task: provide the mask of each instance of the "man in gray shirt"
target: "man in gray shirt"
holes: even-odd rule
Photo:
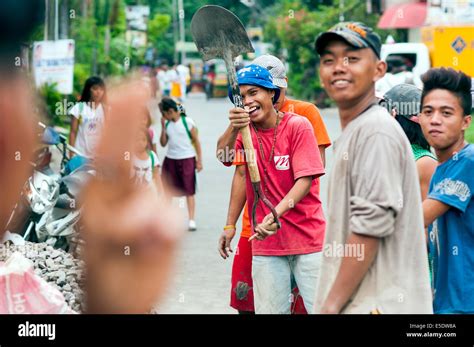
[[[429,279],[427,248],[417,172],[409,142],[401,128],[385,109],[377,105],[375,97],[375,82],[385,74],[387,64],[380,60],[381,43],[379,36],[362,23],[340,23],[318,37],[316,41],[316,50],[320,57],[320,78],[327,93],[337,103],[343,132],[334,144],[334,161],[329,183],[327,232],[323,250],[322,271],[315,301],[315,313],[432,313],[432,298]]]

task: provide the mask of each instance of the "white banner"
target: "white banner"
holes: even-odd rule
[[[33,49],[33,66],[36,86],[39,87],[46,83],[50,84],[57,83],[57,90],[63,94],[72,94],[73,90],[73,80],[74,62],[75,44],[74,40],[59,40],[55,41],[42,41],[34,42]]]

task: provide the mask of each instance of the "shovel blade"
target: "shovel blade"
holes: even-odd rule
[[[241,54],[254,52],[253,48],[246,31],[241,21],[230,11],[222,7],[214,5],[207,5],[200,8],[193,17],[191,23],[191,30],[194,41],[200,53],[205,61],[216,58],[225,59],[225,55],[229,56],[229,52],[233,59]]]

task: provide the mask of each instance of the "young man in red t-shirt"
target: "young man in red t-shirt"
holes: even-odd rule
[[[311,123],[321,156],[324,164],[325,154],[325,149],[331,145],[325,124],[317,107],[313,103],[290,99],[286,95],[288,80],[285,67],[282,61],[273,55],[261,55],[252,62],[268,70],[273,78],[273,84],[281,89],[279,99],[274,101],[274,108],[283,113],[290,112],[307,118]],[[230,305],[241,313],[254,313],[253,289],[251,264],[252,258],[251,242],[247,242],[252,234],[249,217],[248,209],[244,207],[244,212],[242,218],[242,227],[237,246],[238,252],[236,252],[233,261],[231,283],[231,300]],[[229,210],[226,224],[219,240],[219,252],[225,260],[231,251],[230,243],[235,235],[236,229],[235,225],[242,211],[238,210]],[[245,190],[245,167],[238,167],[243,164],[237,160],[233,162],[236,167],[232,183],[231,192],[237,192],[241,189]],[[302,298],[293,282],[292,314],[307,314]],[[227,143],[232,136],[233,125],[231,123],[218,141],[216,153],[225,152],[228,147]],[[230,199],[234,199],[235,195],[231,194]]]
[[[250,124],[253,145],[255,149],[258,167],[262,181],[262,189],[268,198],[275,206],[283,228],[277,231],[272,215],[259,204],[256,210],[258,225],[252,225],[253,235],[252,253],[253,289],[256,313],[290,313],[291,297],[291,280],[294,279],[299,289],[307,310],[311,311],[319,275],[322,245],[324,237],[325,221],[315,179],[324,174],[324,168],[310,122],[306,118],[286,113],[277,112],[273,106],[273,100],[277,100],[280,90],[272,82],[272,78],[267,70],[257,65],[250,65],[238,72],[238,80],[246,109],[236,108],[230,110],[233,126],[236,130],[234,139],[235,153],[241,152],[243,148],[241,136],[237,134],[239,128]],[[249,175],[247,171],[246,180],[246,192],[242,191],[231,203],[231,209],[241,209],[247,199],[247,206],[252,206],[254,197]],[[223,163],[230,166],[235,158],[222,158]]]

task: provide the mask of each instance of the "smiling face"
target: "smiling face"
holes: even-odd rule
[[[257,86],[247,85],[241,85],[240,90],[243,100],[244,106],[249,107],[249,115],[252,122],[258,124],[264,124],[267,119],[272,116],[273,107],[273,103],[272,99],[275,93],[274,91],[265,89]]]
[[[424,135],[431,146],[438,151],[444,151],[448,150],[464,139],[464,131],[469,127],[471,120],[471,116],[465,116],[459,98],[454,94],[447,90],[441,89],[435,89],[426,95],[422,101],[422,109],[419,117],[419,121],[423,131]]]
[[[328,43],[321,55],[319,71],[321,80],[328,95],[340,106],[349,106],[364,98],[369,93],[374,94],[374,85],[376,81],[384,76],[386,69],[386,63],[377,59],[373,51],[369,48],[357,49],[347,44],[345,41],[337,40]]]

